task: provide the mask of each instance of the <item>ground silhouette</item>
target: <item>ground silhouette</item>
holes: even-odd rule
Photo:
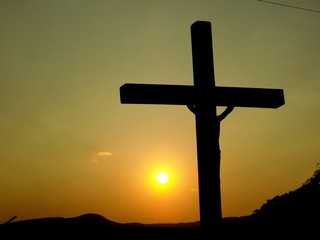
[[[296,237],[300,236],[304,239],[316,239],[319,234],[320,218],[320,165],[318,164],[317,168],[313,175],[297,189],[268,200],[260,208],[256,210],[250,215],[237,217],[223,218],[223,222],[219,229],[215,230],[220,239],[232,239],[242,237],[249,239],[286,239],[289,237]],[[207,233],[201,231],[199,222],[175,223],[162,224],[124,223],[118,223],[108,219],[98,214],[90,213],[79,216],[70,218],[54,217],[24,220],[18,221],[13,216],[12,221],[8,221],[0,225],[0,237],[8,235],[8,239],[18,239],[18,237],[37,239],[74,239],[78,238],[97,239],[119,239],[121,238],[142,240],[145,239],[163,240],[178,239],[207,239]]]

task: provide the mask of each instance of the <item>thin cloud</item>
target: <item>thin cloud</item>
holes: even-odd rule
[[[99,153],[98,151],[98,156],[102,157],[106,156],[110,156],[113,154],[111,152],[105,151],[100,151]]]
[[[90,159],[90,162],[95,163],[99,162],[99,161],[111,156],[112,154],[111,152],[107,151],[100,151],[96,153],[95,156]]]

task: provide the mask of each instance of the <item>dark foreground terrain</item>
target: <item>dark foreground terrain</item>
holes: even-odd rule
[[[203,230],[198,222],[185,223],[161,224],[119,223],[109,220],[98,214],[85,214],[77,217],[69,218],[57,217],[34,219],[17,221],[13,218],[0,225],[0,239],[112,239],[159,240],[196,239],[292,239],[320,239],[320,164],[318,168],[315,172],[300,188],[269,200],[258,209],[251,215],[247,216],[228,218],[224,218],[220,226],[216,226],[211,229]]]
[[[151,224],[129,223],[125,224],[113,222],[97,214],[86,214],[73,218],[43,218],[12,222],[0,225],[0,239],[131,239],[142,240],[147,239],[162,240],[185,239],[236,239],[240,238],[251,239],[287,239],[293,237],[300,237],[300,239],[318,239],[320,224],[320,220],[309,221],[289,222],[280,223],[276,222],[261,222],[253,216],[230,218],[223,219],[222,225],[216,228],[205,231],[199,227],[199,222],[174,224]]]

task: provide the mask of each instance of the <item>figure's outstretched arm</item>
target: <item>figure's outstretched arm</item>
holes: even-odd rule
[[[225,112],[223,112],[219,115],[217,117],[218,121],[222,121],[225,117],[233,111],[234,107],[235,106],[229,106],[223,111]]]
[[[225,117],[233,111],[234,107],[235,106],[228,106],[224,111],[224,112],[217,116],[218,121],[222,121]],[[195,105],[187,105],[188,109],[193,113],[196,114],[196,109]]]

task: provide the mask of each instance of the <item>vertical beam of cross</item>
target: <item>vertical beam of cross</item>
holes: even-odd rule
[[[222,219],[220,182],[220,153],[218,132],[219,134],[218,124],[216,114],[216,105],[212,97],[214,98],[215,81],[213,55],[211,24],[210,22],[194,22],[191,27],[192,50],[194,83],[196,94],[199,98],[195,106],[196,112],[195,116],[196,122],[196,138],[197,144],[198,166],[199,195],[200,209],[200,223],[202,228],[208,228],[221,223]]]

